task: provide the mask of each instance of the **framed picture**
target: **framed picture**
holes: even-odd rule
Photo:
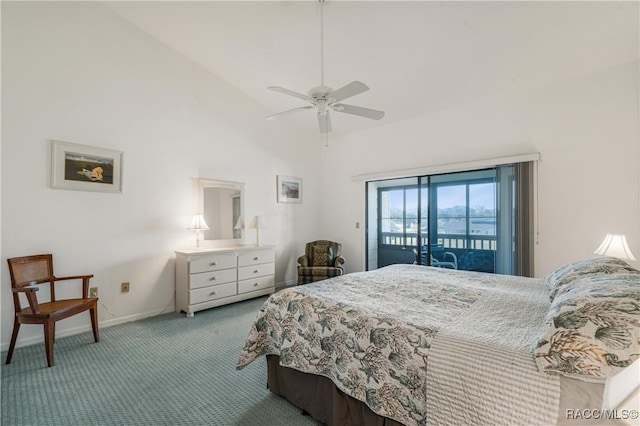
[[[302,179],[295,177],[277,175],[277,201],[281,203],[302,203]]]
[[[122,174],[123,152],[67,142],[52,140],[52,151],[51,182],[52,188],[62,189],[105,192],[122,193]]]

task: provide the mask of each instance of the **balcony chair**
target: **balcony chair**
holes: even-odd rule
[[[48,367],[54,366],[54,356],[53,347],[55,340],[55,322],[88,310],[90,314],[91,323],[95,342],[99,342],[99,336],[97,312],[97,298],[88,298],[89,283],[93,275],[84,275],[61,277],[56,277],[53,272],[52,254],[42,254],[8,259],[15,312],[13,331],[5,364],[10,364],[21,324],[42,324],[44,328],[44,338]],[[56,300],[55,283],[67,280],[82,280],[82,298]],[[50,302],[39,303],[36,293],[40,289],[38,285],[49,283]],[[21,307],[20,293],[25,294],[29,306]]]
[[[432,255],[430,256],[430,266],[452,269],[458,269],[458,262],[457,257],[455,253],[446,251],[442,253],[443,260],[438,260]],[[427,255],[427,251],[426,246],[422,248],[420,259],[418,259],[418,251],[414,247],[413,251],[415,256],[414,264],[418,264],[422,265],[427,266],[429,265],[426,260]]]
[[[342,255],[342,245],[338,243],[326,240],[317,240],[306,244],[305,249],[305,254],[297,259],[298,265],[298,285],[319,281],[344,274],[344,270],[341,265],[346,261]]]

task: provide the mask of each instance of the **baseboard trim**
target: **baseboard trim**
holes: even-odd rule
[[[102,329],[117,325],[135,321],[174,311],[164,308],[159,310],[150,311],[138,314],[115,318],[99,322],[99,328]],[[60,338],[73,335],[91,331],[91,326],[89,320],[87,325],[75,327],[58,332],[56,330],[56,338]],[[33,336],[22,339],[18,335],[18,340],[16,344],[16,348],[24,347],[44,342],[44,335],[42,334],[37,336]],[[0,350],[4,352],[8,350],[10,342],[3,342],[0,346]]]
[[[279,290],[284,289],[290,287],[296,286],[297,284],[297,280],[288,280],[290,281],[281,282],[276,284],[276,290]]]
[[[157,310],[149,311],[148,312],[115,318],[98,322],[101,329],[117,325],[135,321],[166,313],[172,312],[175,310],[165,308]],[[89,321],[86,325],[63,330],[56,333],[56,338],[60,338],[73,335],[91,331],[91,326]],[[42,334],[37,336],[33,336],[22,339],[19,337],[16,344],[16,348],[24,347],[45,342]],[[276,291],[297,285],[297,280],[290,280],[275,284]],[[4,352],[8,350],[10,341],[0,343],[0,350]]]

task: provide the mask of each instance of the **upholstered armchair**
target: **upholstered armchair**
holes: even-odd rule
[[[342,255],[342,245],[338,243],[326,240],[318,240],[306,244],[305,249],[305,255],[298,257],[298,285],[319,281],[344,274],[344,270],[341,265],[346,261]]]

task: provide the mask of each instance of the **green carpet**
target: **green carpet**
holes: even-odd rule
[[[55,367],[47,368],[44,345],[38,344],[16,349],[11,365],[4,365],[7,353],[2,353],[1,382],[1,425],[10,425],[287,425],[298,426],[319,424],[283,399],[270,393],[266,388],[266,360],[262,358],[239,372],[235,367],[251,323],[266,297],[262,297],[196,313],[194,318],[186,318],[183,314],[171,313],[100,330],[101,342],[94,343],[90,332],[58,339],[55,344]]]

